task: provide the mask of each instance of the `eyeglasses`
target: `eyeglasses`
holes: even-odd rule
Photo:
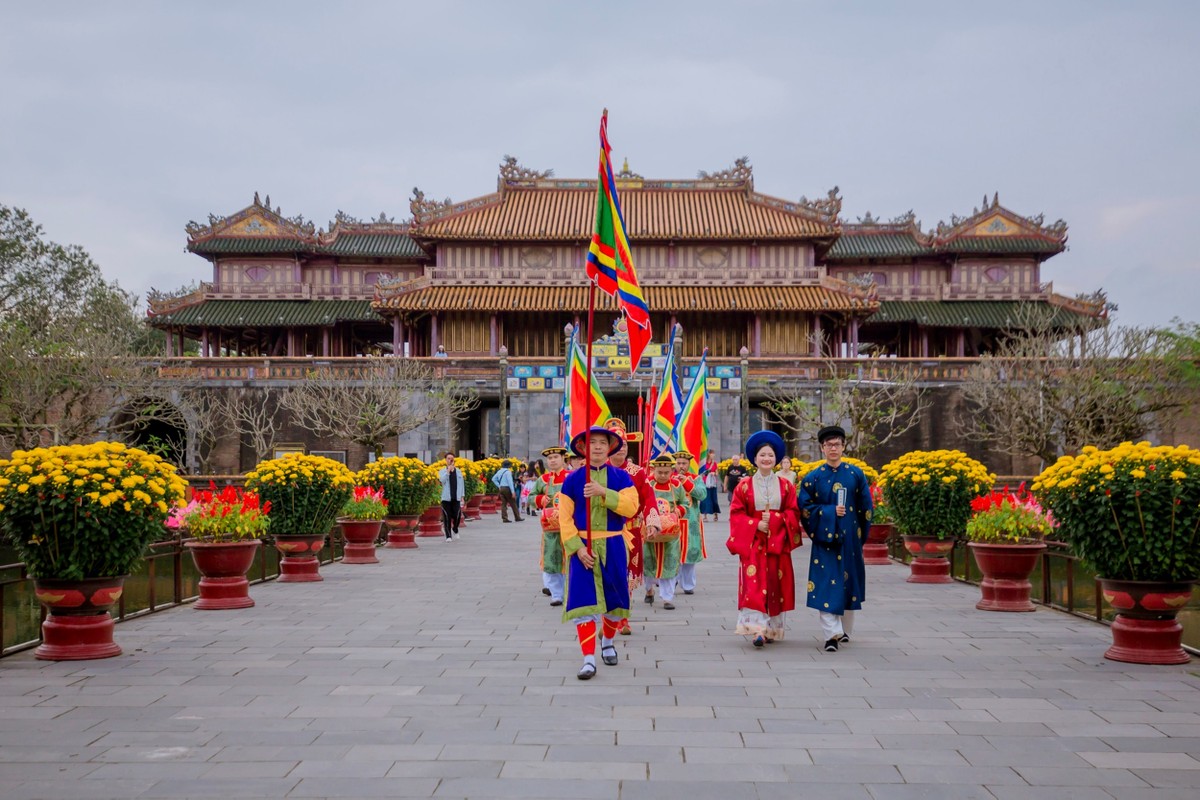
[[[835,448],[840,449],[845,447],[845,444],[842,442],[835,442],[831,441],[822,444],[821,446],[824,448]]]

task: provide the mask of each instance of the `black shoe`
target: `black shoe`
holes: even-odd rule
[[[686,590],[686,589],[682,592],[686,595],[692,595],[695,593],[694,590]]]
[[[510,523],[510,520],[506,519],[502,519],[502,522],[506,524]]]
[[[850,643],[851,639],[847,634],[843,633],[838,641],[842,644]]]
[[[671,601],[667,601],[663,603],[663,608],[666,610],[675,610],[676,606]]]
[[[824,647],[824,651],[829,652],[837,652],[839,647],[839,639],[836,637],[825,642]]]
[[[589,680],[596,675],[596,667],[591,664],[585,663],[581,668],[577,674],[577,678],[580,680]]]
[[[563,600],[558,599],[556,600],[552,600],[549,605],[553,607],[559,606],[563,606]]]
[[[654,601],[654,597],[653,593],[647,593],[644,598],[644,602],[647,604],[653,605]]]
[[[547,588],[543,588],[542,590],[542,594],[546,596],[551,596],[551,591]]]
[[[619,662],[619,658],[615,646],[609,645],[611,646],[602,647],[601,652],[601,657],[604,664],[610,666],[616,666]]]
[[[753,646],[757,648],[763,647],[765,643],[765,638],[761,635],[756,637],[753,641]]]

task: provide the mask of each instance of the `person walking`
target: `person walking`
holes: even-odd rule
[[[503,523],[509,523],[508,514],[510,507],[515,521],[523,521],[518,505],[517,491],[512,470],[512,461],[505,459],[502,463],[501,467],[492,477],[493,484],[498,488],[501,499],[501,514]]]
[[[570,472],[565,466],[566,447],[554,446],[542,451],[542,455],[549,461],[549,469],[538,478],[532,498],[534,506],[541,511],[542,542],[540,564],[543,575],[543,593],[551,598],[551,606],[560,606],[563,602],[565,583],[564,555],[560,532],[561,528],[558,518],[556,498]]]
[[[785,612],[795,609],[795,583],[791,551],[803,544],[795,487],[772,472],[776,463],[785,453],[785,445],[781,437],[768,429],[752,434],[746,445],[746,452],[753,457],[756,470],[753,476],[745,478],[735,488],[729,514],[731,531],[726,548],[740,559],[738,614],[735,633],[750,637],[755,647],[783,639],[785,632]]]
[[[825,652],[836,652],[841,644],[850,643],[854,622],[854,612],[861,608],[865,595],[866,574],[863,547],[869,532],[873,508],[868,481],[860,468],[842,461],[847,436],[840,426],[825,426],[818,431],[818,440],[826,461],[801,479],[799,502],[804,525],[814,545],[811,552],[806,606],[818,611]]]
[[[696,585],[696,565],[707,557],[706,547],[700,511],[703,503],[707,498],[707,491],[698,475],[691,474],[689,470],[693,457],[688,451],[680,450],[675,453],[676,478],[682,486],[688,497],[686,508],[686,518],[681,519],[680,549],[681,559],[678,582],[685,595],[693,595]]]
[[[706,490],[706,495],[700,506],[700,512],[705,521],[710,516],[714,522],[719,521],[720,508],[719,503],[719,491],[721,487],[721,481],[719,473],[719,465],[714,454],[710,450],[706,462],[700,467],[700,475]]]
[[[465,481],[462,471],[457,469],[454,453],[447,452],[445,456],[445,466],[439,470],[439,479],[441,483],[441,495],[442,519],[446,542],[460,538],[459,527],[462,512],[461,505],[465,497]]]
[[[725,480],[725,487],[730,505],[732,505],[733,493],[736,488],[742,479],[750,474],[743,464],[744,457],[740,453],[731,459],[731,463],[726,473]]]
[[[645,602],[653,605],[656,588],[666,610],[675,610],[674,597],[681,560],[680,539],[677,535],[669,540],[655,542],[643,541],[643,561],[645,572]],[[673,478],[675,462],[670,453],[664,453],[649,462],[652,478],[651,487],[656,499],[656,506],[661,519],[664,512],[674,513],[677,520],[685,518],[688,497],[681,483]]]

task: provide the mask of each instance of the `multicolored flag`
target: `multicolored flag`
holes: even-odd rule
[[[694,381],[683,402],[676,429],[676,435],[679,447],[691,453],[693,457],[690,468],[693,473],[697,473],[699,466],[707,459],[709,435],[708,393],[707,389],[708,369],[706,361],[708,351],[706,347],[702,356]]]
[[[570,414],[571,410],[570,400],[571,394],[572,359],[573,360],[577,331],[572,329],[571,336],[566,349],[566,359],[563,398],[560,410],[560,438],[562,442],[562,446],[569,449],[571,434]]]
[[[567,446],[574,436],[595,425],[601,425],[611,417],[611,410],[593,372],[589,386],[585,352],[577,340],[572,342],[566,388],[568,393],[567,422],[565,426]],[[590,393],[591,398],[590,405],[591,417],[588,419],[588,398]]]
[[[675,367],[674,344],[674,328],[672,328],[667,356],[658,390],[653,420],[653,441],[651,447],[651,458],[655,457],[665,452],[672,452],[679,447],[676,440],[676,426],[683,406],[682,395]]]
[[[636,371],[643,352],[652,335],[649,311],[638,282],[633,259],[630,250],[610,158],[611,149],[607,137],[607,110],[604,110],[600,127],[600,148],[597,198],[594,230],[587,259],[587,274],[600,290],[617,297],[618,305],[625,316],[630,345],[631,374]]]

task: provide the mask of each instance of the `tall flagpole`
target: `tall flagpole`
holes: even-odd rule
[[[590,447],[592,422],[591,418],[592,410],[591,372],[592,368],[594,312],[595,303],[596,285],[595,281],[589,281],[589,293],[586,358],[585,373],[586,377],[585,426],[586,424],[585,445],[587,471],[586,475],[588,479],[585,484],[591,481]],[[591,498],[586,498],[586,548],[590,558],[592,554],[592,517]]]

